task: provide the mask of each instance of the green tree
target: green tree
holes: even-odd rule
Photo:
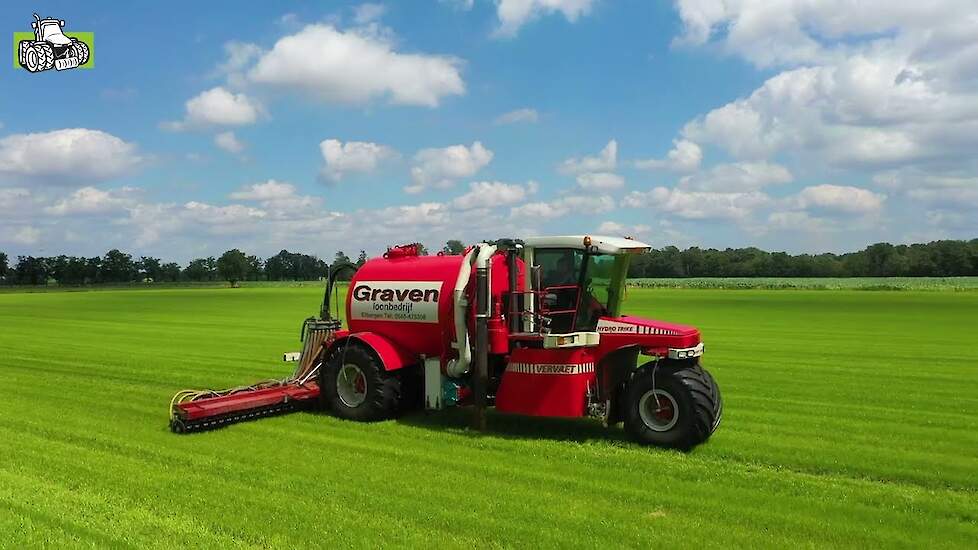
[[[448,240],[442,250],[445,254],[454,255],[459,255],[463,253],[465,249],[465,244],[460,240],[452,239]]]
[[[363,265],[367,262],[368,259],[365,250],[361,250],[359,254],[357,259],[356,264],[359,267]]]
[[[136,266],[130,254],[124,253],[116,249],[112,249],[106,253],[101,264],[101,277],[104,282],[128,282],[132,281],[136,278],[137,272]]]
[[[139,277],[144,280],[148,279],[154,281],[159,281],[163,280],[161,260],[158,258],[142,256],[137,263],[137,268],[139,273]]]
[[[28,284],[36,286],[43,284],[47,284],[47,280],[49,276],[49,269],[45,258],[41,258],[29,256],[18,256],[18,262],[15,268],[16,280],[18,284]]]
[[[185,277],[191,281],[199,282],[213,280],[214,273],[211,265],[215,259],[212,258],[197,258],[190,262],[184,272]]]
[[[169,262],[162,265],[160,271],[161,275],[159,280],[169,282],[176,282],[180,279],[181,273],[181,268],[176,262]]]
[[[247,256],[248,268],[247,279],[253,281],[261,280],[263,273],[263,261],[259,257],[252,255]]]
[[[225,252],[216,262],[217,270],[222,277],[230,283],[232,287],[236,287],[240,281],[246,277],[251,266],[247,256],[238,249],[232,249]]]
[[[426,256],[430,254],[424,244],[423,244],[419,242],[418,243],[414,243],[416,246],[418,251],[418,255],[421,256]]]
[[[8,273],[9,269],[8,261],[8,257],[6,253],[0,252],[0,280],[5,279]]]

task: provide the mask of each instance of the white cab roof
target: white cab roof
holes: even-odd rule
[[[622,237],[615,237],[595,235],[590,235],[591,249],[596,248],[598,253],[605,254],[618,254],[643,252],[649,250],[652,246],[639,241]],[[536,248],[564,248],[585,249],[584,240],[586,235],[572,235],[568,236],[553,236],[531,237],[523,239],[526,246]]]

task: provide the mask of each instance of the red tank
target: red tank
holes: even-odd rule
[[[347,312],[348,326],[351,333],[372,332],[387,338],[409,356],[443,357],[455,354],[450,345],[455,338],[454,321],[454,292],[464,255],[419,256],[413,246],[393,248],[382,257],[369,260],[355,273],[347,297]],[[508,286],[509,272],[505,256],[498,254],[492,257],[490,286],[493,304],[501,309]],[[501,334],[497,327],[494,340],[505,342],[508,332]],[[468,299],[472,304],[474,284],[467,284]],[[522,288],[522,273],[517,284]],[[470,278],[474,279],[476,272],[473,268]],[[471,331],[472,318],[467,323]]]

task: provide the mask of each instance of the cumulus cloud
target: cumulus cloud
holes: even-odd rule
[[[771,199],[765,194],[758,191],[730,193],[696,191],[674,188],[657,187],[647,192],[634,191],[625,196],[622,202],[622,206],[636,208],[648,208],[688,219],[712,219],[734,221],[745,221],[758,209],[771,204]]]
[[[265,182],[257,183],[245,186],[229,195],[232,200],[268,201],[281,200],[295,196],[296,192],[295,188],[292,184],[271,179]]]
[[[442,188],[451,187],[457,180],[470,177],[489,164],[494,156],[493,152],[483,146],[480,141],[475,141],[470,147],[462,144],[439,148],[422,149],[414,156],[414,164],[411,169],[412,184],[404,189],[409,193],[417,193],[431,186]]]
[[[512,184],[496,181],[479,181],[470,183],[468,192],[454,199],[451,203],[453,207],[464,210],[479,208],[490,208],[518,203],[523,201],[538,190],[538,184],[534,181],[530,181],[526,185]]]
[[[718,192],[737,192],[757,190],[770,185],[789,183],[793,180],[792,174],[783,166],[767,162],[740,162],[716,165],[708,170],[702,171],[680,178],[679,187],[686,190]]]
[[[366,173],[374,171],[384,161],[399,157],[398,153],[390,147],[370,142],[349,141],[345,143],[335,139],[328,139],[320,142],[320,149],[324,162],[322,174],[326,179],[336,182],[342,180],[345,174],[353,172]]]
[[[978,18],[960,16],[974,11],[973,3],[961,0],[940,0],[926,4],[872,0],[856,3],[832,1],[813,4],[804,0],[787,0],[774,10],[763,0],[681,0],[678,4],[685,30],[681,42],[691,44],[718,43],[722,48],[761,67],[784,68],[748,96],[719,107],[685,125],[682,134],[686,139],[717,145],[739,159],[765,159],[786,150],[842,168],[878,168],[928,162],[959,162],[978,146],[978,81],[973,77],[978,66],[973,38],[978,32]]]
[[[560,172],[567,174],[576,174],[600,172],[612,172],[616,169],[617,163],[617,141],[612,138],[607,144],[596,156],[590,157],[587,156],[578,158],[574,157],[567,159],[560,165]]]
[[[499,125],[505,125],[521,123],[536,123],[539,119],[539,114],[535,109],[529,108],[521,108],[500,115],[494,119],[494,124]]]
[[[449,211],[443,203],[428,202],[415,205],[406,205],[383,208],[375,212],[376,219],[381,219],[386,224],[393,226],[432,225],[439,225],[447,223],[450,217]]]
[[[203,92],[187,101],[185,105],[186,114],[183,120],[175,122],[166,122],[161,125],[165,129],[176,131],[213,126],[240,126],[255,123],[262,111],[261,104],[243,93],[233,93],[223,87],[219,86]]]
[[[507,37],[515,36],[523,25],[542,16],[559,13],[563,15],[567,21],[573,23],[590,12],[595,0],[498,0],[497,5],[497,16],[499,20],[499,26],[495,32],[496,36]]]
[[[143,158],[138,153],[135,145],[103,131],[78,128],[26,134],[13,134],[0,139],[0,175],[27,178],[39,177],[53,184],[67,185],[108,180],[126,174],[143,162]]]
[[[565,216],[572,213],[587,214],[604,213],[615,209],[615,202],[613,198],[606,195],[601,196],[566,196],[547,202],[535,202],[511,208],[510,213],[510,218],[531,220],[536,219],[548,220]]]
[[[674,146],[663,159],[651,159],[637,160],[634,164],[636,168],[646,170],[668,170],[678,172],[691,172],[698,169],[702,160],[703,156],[701,148],[695,143],[686,139],[674,140]]]
[[[299,91],[320,101],[353,104],[361,104],[378,99],[385,99],[394,104],[436,107],[445,97],[464,94],[465,86],[460,71],[462,62],[455,57],[414,53],[397,53],[390,38],[380,33],[360,29],[340,30],[330,25],[313,24],[278,40],[270,51],[263,53],[247,73],[248,81],[290,91]]]
[[[46,213],[58,216],[63,216],[73,214],[104,214],[123,210],[135,204],[134,194],[136,190],[128,186],[117,190],[104,191],[90,186],[81,188],[44,209]]]
[[[597,172],[595,173],[587,173],[579,174],[576,179],[578,186],[587,190],[609,190],[618,189],[624,187],[625,181],[623,177],[617,174],[605,172]]]
[[[803,188],[794,199],[795,204],[800,208],[825,212],[860,215],[875,213],[880,211],[887,196],[864,189],[850,186],[824,184]]]
[[[216,146],[229,153],[234,154],[239,154],[243,152],[245,148],[245,144],[239,140],[235,134],[229,130],[215,135],[214,141]]]

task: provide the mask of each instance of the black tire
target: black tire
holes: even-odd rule
[[[90,57],[90,50],[87,44],[77,39],[72,38],[72,54],[79,59],[79,66],[85,65],[88,61]]]
[[[54,51],[50,44],[44,43],[36,43],[33,47],[38,53],[40,62],[38,71],[45,71],[51,69],[54,65]]]
[[[722,400],[719,389],[711,375],[699,365],[678,364],[662,361],[657,368],[651,363],[640,369],[627,385],[624,398],[624,426],[629,435],[639,443],[683,450],[688,450],[706,441],[718,427],[722,414]],[[649,407],[656,407],[654,413]]]
[[[360,421],[373,421],[392,418],[398,411],[401,394],[401,387],[399,378],[385,371],[379,360],[369,351],[360,345],[351,343],[338,346],[327,360],[320,372],[319,381],[322,404],[337,416],[344,419]],[[351,403],[345,402],[338,390],[338,379],[345,364],[355,366],[363,376],[365,397],[361,403]]]

